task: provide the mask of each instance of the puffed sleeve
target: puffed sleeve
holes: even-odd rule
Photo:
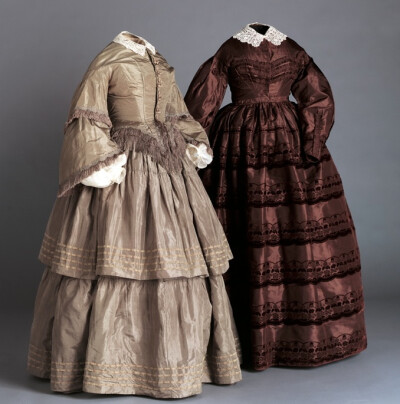
[[[185,102],[192,116],[198,121],[208,134],[212,123],[222,103],[227,87],[227,74],[219,56],[215,55],[202,64],[195,75],[190,84],[187,92],[185,96]]]
[[[326,78],[310,56],[303,52],[302,57],[302,68],[297,78],[291,88],[292,93],[296,100],[298,105],[299,118],[304,151],[306,160],[310,162],[319,162],[322,150],[328,137],[334,122],[334,101],[330,85]]]
[[[113,164],[122,151],[118,145],[110,139],[110,129],[112,125],[108,112],[107,103],[108,85],[112,70],[111,65],[88,70],[75,91],[71,102],[67,120],[65,124],[64,135],[59,164],[59,186],[57,197],[65,196],[69,191],[83,180],[98,171]]]

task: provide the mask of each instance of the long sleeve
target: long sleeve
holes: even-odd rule
[[[227,87],[227,75],[224,67],[217,56],[213,56],[200,66],[191,83],[185,96],[185,102],[192,116],[198,121],[208,134],[212,123],[222,103]]]
[[[212,157],[212,151],[210,147],[208,137],[203,127],[190,114],[183,98],[183,96],[176,83],[174,82],[171,90],[169,102],[168,101],[166,112],[168,118],[173,120],[175,125],[182,134],[186,141],[188,143],[194,146],[198,146],[201,144],[205,145],[207,151]]]
[[[74,94],[71,102],[67,121],[65,124],[64,135],[59,164],[59,184],[58,197],[66,195],[72,188],[95,172],[112,164],[122,152],[119,146],[110,139],[110,129],[112,125],[109,117],[107,105],[108,84],[111,73],[111,66],[107,65],[96,69],[88,70],[85,74]]]
[[[292,86],[291,91],[298,104],[299,118],[304,151],[306,160],[313,162],[317,162],[320,160],[321,152],[329,135],[334,122],[334,101],[331,88],[325,76],[311,58],[304,51],[303,58],[303,67],[299,75]]]

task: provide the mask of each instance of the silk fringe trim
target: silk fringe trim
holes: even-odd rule
[[[180,116],[167,116],[166,123],[156,122],[159,132],[156,136],[144,133],[139,129],[129,126],[113,129],[111,131],[111,139],[117,143],[123,150],[135,150],[151,156],[154,161],[162,166],[169,172],[174,172],[182,170],[183,166],[182,161],[186,153],[187,143],[197,145],[201,143],[193,139],[188,139],[175,125],[177,120],[186,117],[186,115]]]
[[[90,120],[94,120],[98,122],[101,122],[105,124],[110,128],[112,127],[112,123],[110,119],[108,114],[104,112],[95,110],[87,108],[89,109],[76,108],[69,117],[64,126],[64,130],[67,128],[74,119],[82,117],[86,118]]]
[[[78,173],[72,176],[61,184],[59,186],[57,197],[62,197],[70,195],[73,191],[75,186],[79,184],[83,180],[95,172],[99,170],[112,164],[123,152],[122,150],[115,150],[107,155],[103,156],[103,159],[99,161],[92,166],[83,169]]]
[[[193,119],[190,115],[186,114],[176,115],[170,115],[166,117],[166,123],[155,121],[160,133],[156,136],[148,134],[132,126],[127,126],[114,129],[108,115],[100,112],[88,109],[75,109],[68,120],[65,124],[65,128],[76,118],[83,117],[104,123],[111,128],[110,137],[122,150],[114,150],[92,166],[83,169],[59,185],[57,197],[61,197],[70,195],[76,185],[95,172],[112,164],[120,154],[127,150],[135,150],[151,156],[154,161],[162,166],[169,172],[174,172],[181,171],[183,167],[182,161],[186,154],[187,142],[196,146],[204,142],[198,141],[189,137],[180,131],[175,125],[178,120],[183,119]],[[212,149],[206,144],[208,153],[213,156]]]

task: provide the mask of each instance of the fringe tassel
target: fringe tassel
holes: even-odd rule
[[[120,154],[127,150],[135,150],[151,156],[153,160],[163,166],[168,172],[180,171],[183,167],[182,161],[186,152],[187,142],[197,146],[202,143],[194,139],[189,138],[179,131],[174,125],[179,119],[194,119],[187,114],[168,116],[166,120],[168,124],[156,122],[159,132],[156,136],[144,133],[139,129],[129,126],[114,128],[107,114],[85,109],[76,109],[66,123],[65,128],[76,118],[80,117],[84,117],[104,123],[111,128],[110,133],[110,138],[123,150],[118,150],[114,151],[92,166],[83,169],[77,174],[60,184],[57,197],[70,196],[77,185],[84,179],[93,173],[113,163]],[[206,144],[208,153],[212,156],[213,154],[212,149]]]
[[[60,184],[57,195],[57,198],[71,195],[74,190],[74,187],[80,183],[84,179],[94,173],[94,172],[99,170],[110,165],[117,159],[119,155],[124,152],[121,150],[117,150],[103,157],[103,160],[99,161],[92,166],[83,169],[77,174]]]
[[[183,168],[182,161],[186,151],[187,143],[185,139],[178,129],[173,127],[173,125],[166,125],[162,123],[156,123],[159,129],[159,133],[157,137],[144,133],[140,130],[133,127],[124,127],[111,130],[111,139],[117,143],[123,150],[129,150],[134,149],[143,153],[151,156],[153,160],[163,166],[166,170],[171,172],[175,171],[179,171]]]
[[[105,113],[89,109],[84,109],[78,108],[73,111],[68,120],[65,122],[64,129],[65,130],[68,126],[75,118],[84,117],[88,119],[94,120],[98,122],[101,122],[105,124],[110,128],[112,127],[112,123],[107,113]]]

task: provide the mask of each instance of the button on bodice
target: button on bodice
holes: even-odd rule
[[[157,122],[165,122],[166,116],[166,108],[170,95],[172,85],[175,81],[174,74],[174,70],[159,53],[152,54],[148,49],[143,56],[134,54],[130,54],[130,59],[128,63],[121,63],[116,69],[110,81],[108,100],[108,109],[113,126],[118,126],[130,124],[140,127],[143,130],[151,131],[157,124]]]

